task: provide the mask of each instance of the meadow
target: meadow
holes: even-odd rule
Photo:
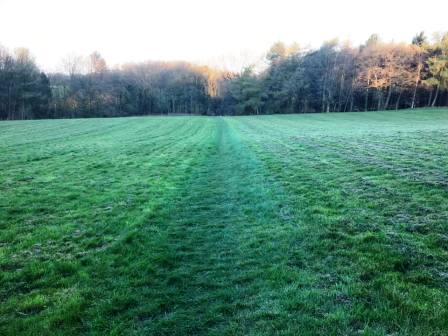
[[[141,117],[98,119],[0,121],[0,335],[447,335],[448,327],[448,109],[423,109],[379,112],[227,117]]]

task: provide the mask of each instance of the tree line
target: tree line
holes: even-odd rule
[[[14,54],[8,53],[4,48],[0,48],[0,119],[18,119],[43,118],[48,117],[48,111],[52,98],[50,81],[46,74],[40,71],[31,57],[28,50],[24,49],[17,49]]]
[[[39,70],[27,49],[19,49],[12,53],[0,47],[0,119],[64,118],[172,114],[232,115],[285,113],[365,111],[423,107],[448,106],[448,33],[440,35],[430,42],[424,33],[419,33],[409,44],[382,41],[374,34],[363,44],[357,47],[336,40],[325,42],[317,49],[301,49],[297,44],[287,45],[281,42],[275,43],[266,54],[266,65],[263,71],[256,72],[253,67],[247,67],[238,73],[225,71],[184,62],[147,62],[110,68],[97,51],[86,58],[74,55],[66,57],[63,62],[65,72],[46,74]]]

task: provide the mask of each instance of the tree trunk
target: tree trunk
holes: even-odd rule
[[[342,112],[347,112],[347,108],[349,101],[350,103],[350,111],[352,111],[353,105],[353,89],[354,85],[353,80],[350,87],[349,93],[345,102],[344,107],[344,111]]]
[[[11,110],[11,85],[9,85],[8,88],[8,107],[7,111],[8,109],[7,116],[8,114],[7,119],[10,120],[11,118],[11,113],[12,115]]]
[[[344,85],[345,74],[343,73],[341,74],[340,85],[338,99],[338,103],[336,108],[335,106],[335,110],[339,112],[342,110],[343,97]]]
[[[411,105],[411,109],[414,109],[415,107],[415,103],[417,90],[418,86],[418,82],[417,82],[414,88],[413,93],[412,101]]]
[[[400,101],[402,94],[403,90],[400,89],[398,98],[397,99],[395,106],[395,110],[398,110],[400,102]]]
[[[366,88],[365,101],[365,111],[368,111],[368,100],[369,88]]]
[[[377,109],[378,111],[381,110],[382,102],[383,98],[382,100],[383,96],[380,90],[378,90],[378,92],[377,97],[378,95]]]
[[[384,109],[387,110],[389,106],[391,96],[392,92],[392,86],[390,86],[389,85],[388,92],[385,104],[384,105]]]
[[[321,111],[324,112],[325,110],[325,85],[323,91],[322,96],[321,107]]]
[[[434,107],[437,101],[438,96],[440,87],[440,84],[438,84],[436,90],[436,91],[433,102],[432,101],[431,107]]]
[[[423,66],[421,58],[421,56],[420,55],[420,60],[418,64],[417,70],[417,74],[415,82],[415,87],[414,87],[412,100],[411,109],[414,109],[415,107],[416,96],[419,82],[420,82],[421,78],[421,71]]]
[[[433,91],[434,90],[430,90],[428,99],[427,104],[427,105],[425,106],[430,107],[432,99]]]

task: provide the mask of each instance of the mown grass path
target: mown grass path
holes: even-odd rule
[[[448,224],[447,153],[448,111],[439,110],[397,112],[227,118],[177,117],[18,122],[0,123],[0,333],[34,335],[54,334],[177,335],[361,335],[444,335],[448,330]]]
[[[286,237],[285,226],[290,226],[281,216],[281,211],[287,206],[280,186],[273,188],[272,182],[266,181],[266,173],[258,160],[252,156],[223,119],[218,119],[213,147],[207,158],[206,164],[195,169],[183,193],[175,204],[176,211],[169,216],[170,226],[167,231],[168,238],[166,247],[173,255],[173,263],[169,265],[163,278],[167,277],[169,285],[175,287],[177,295],[166,313],[154,320],[147,321],[146,326],[155,333],[199,333],[222,334],[249,333],[257,323],[269,323],[270,317],[275,316],[276,294],[273,290],[286,256],[283,250]]]

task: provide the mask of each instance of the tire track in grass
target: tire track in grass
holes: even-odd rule
[[[186,185],[172,209],[177,211],[171,216],[167,234],[168,238],[165,248],[171,251],[169,264],[162,276],[167,277],[162,281],[174,289],[173,297],[165,296],[164,310],[150,313],[141,322],[140,329],[151,334],[164,335],[205,334],[210,335],[262,334],[272,334],[277,324],[283,323],[281,319],[276,322],[275,318],[282,314],[279,302],[286,284],[293,281],[292,275],[287,273],[286,262],[291,230],[294,225],[289,216],[288,201],[280,186],[273,183],[258,160],[242,142],[225,119],[217,118],[217,132],[213,150],[203,165],[196,168],[191,180]]]

